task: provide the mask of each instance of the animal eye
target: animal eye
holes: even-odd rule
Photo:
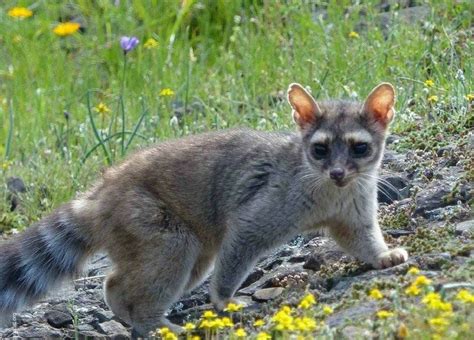
[[[356,143],[352,145],[352,152],[354,156],[358,157],[362,157],[366,155],[369,149],[368,144],[366,143]]]
[[[320,159],[324,158],[328,155],[329,151],[328,146],[323,144],[314,144],[313,147],[313,155],[316,159]]]

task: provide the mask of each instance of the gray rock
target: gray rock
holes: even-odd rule
[[[98,309],[93,312],[94,317],[100,322],[111,321],[114,316],[113,312],[107,310],[107,311],[102,309]]]
[[[451,153],[454,149],[455,151],[455,146],[451,145],[446,146],[442,147],[437,150],[437,156],[440,157],[444,156],[446,154]]]
[[[374,336],[374,334],[368,330],[363,328],[350,325],[345,327],[341,330],[343,338],[346,339],[372,339]]]
[[[251,274],[249,274],[245,281],[242,284],[240,288],[244,288],[255,282],[261,278],[264,274],[265,272],[262,268],[258,267],[256,267]]]
[[[7,198],[10,203],[10,210],[13,211],[17,209],[21,203],[19,194],[24,193],[27,191],[26,187],[23,181],[20,177],[9,177],[7,180],[7,187],[8,193]]]
[[[330,327],[334,327],[342,324],[345,320],[349,320],[354,321],[360,319],[366,319],[370,315],[374,313],[378,308],[376,303],[372,301],[368,302],[362,302],[357,305],[333,314],[328,317],[327,323]]]
[[[315,253],[311,254],[307,259],[303,265],[303,268],[312,270],[317,271],[320,269],[321,265],[329,265],[338,261],[347,254],[339,250],[318,249]]]
[[[272,288],[267,288],[258,290],[253,294],[253,298],[258,301],[266,301],[271,300],[279,296],[283,293],[284,289],[281,287],[270,287]]]
[[[48,323],[52,326],[56,328],[61,328],[65,327],[65,326],[73,323],[73,319],[71,315],[68,313],[56,310],[52,310],[45,313],[45,317]]]
[[[121,324],[116,321],[113,320],[109,321],[103,322],[98,325],[98,330],[107,335],[115,337],[118,336],[123,336],[128,338],[129,337],[129,333],[127,329]]]
[[[12,335],[2,335],[2,338],[9,338],[16,337],[21,339],[25,338],[32,339],[30,338],[39,339],[64,338],[66,333],[60,330],[49,327],[44,324],[34,323],[26,327],[22,327],[15,329],[10,333]]]
[[[239,293],[246,295],[253,295],[258,289],[273,287],[275,281],[282,279],[287,276],[291,275],[295,275],[299,274],[304,271],[301,264],[286,264],[278,267],[271,271],[266,273],[262,278],[245,288],[239,290]]]
[[[474,290],[474,285],[473,283],[463,282],[453,282],[451,283],[444,284],[441,286],[441,290],[457,290],[462,288]]]
[[[407,179],[401,176],[391,175],[384,175],[380,177],[378,185],[378,201],[381,203],[391,204],[395,201],[398,201],[409,197],[409,183]]]
[[[458,235],[462,235],[460,234],[467,233],[474,234],[474,219],[472,219],[470,220],[464,221],[456,224],[455,227],[455,233]]]
[[[414,216],[421,216],[429,219],[429,213],[427,212],[456,203],[449,195],[451,191],[448,187],[444,186],[439,186],[439,183],[436,188],[430,188],[419,193],[416,197],[416,208],[414,212]]]

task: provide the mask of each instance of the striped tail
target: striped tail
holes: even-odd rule
[[[49,216],[31,226],[27,230],[16,237],[0,244],[0,316],[6,317],[19,309],[24,305],[31,303],[43,296],[57,283],[62,279],[72,275],[78,271],[82,262],[92,250],[91,244],[77,222],[72,213],[70,206],[66,204],[55,211]]]

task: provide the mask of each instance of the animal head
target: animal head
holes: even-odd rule
[[[388,127],[394,116],[395,91],[392,85],[388,83],[382,83],[375,87],[368,96],[364,103],[343,100],[317,101],[301,85],[294,83],[289,86],[288,93],[288,101],[292,108],[292,115],[302,135],[304,153],[312,172],[316,173],[340,187],[344,187],[358,177],[371,176],[373,170],[379,167],[384,148]]]

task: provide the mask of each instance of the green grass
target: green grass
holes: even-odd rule
[[[80,162],[97,143],[88,115],[87,98],[89,92],[92,108],[102,101],[113,111],[106,117],[95,117],[98,130],[107,130],[112,116],[118,117],[112,132],[121,132],[119,104],[122,82],[123,54],[117,43],[121,35],[136,35],[142,43],[152,36],[160,43],[156,49],[147,49],[141,44],[127,56],[128,62],[123,100],[125,109],[125,130],[132,131],[141,114],[147,112],[138,133],[146,138],[134,138],[131,148],[180,135],[240,125],[264,129],[293,129],[287,104],[276,95],[294,81],[310,86],[316,98],[357,96],[360,100],[380,81],[391,81],[398,89],[398,116],[393,131],[410,134],[421,144],[431,139],[425,137],[442,132],[447,121],[451,132],[472,127],[473,121],[465,96],[472,91],[472,43],[466,30],[473,23],[469,12],[473,7],[470,3],[436,2],[424,22],[407,24],[392,12],[393,22],[385,32],[377,24],[380,15],[375,5],[349,5],[345,8],[335,4],[319,7],[327,10],[327,17],[319,16],[313,21],[311,7],[294,2],[289,4],[275,3],[206,1],[181,8],[179,1],[124,1],[116,8],[111,1],[16,2],[4,1],[0,9],[0,122],[0,140],[5,142],[0,151],[0,156],[9,161],[3,174],[22,176],[28,183],[46,184],[55,204],[67,199],[90,183],[98,169],[107,164],[102,148],[98,148],[84,164]],[[61,39],[51,31],[56,24],[67,19],[79,20],[85,31]],[[35,15],[23,20],[12,19],[6,13],[10,7],[21,4],[30,5]],[[183,108],[200,108],[184,115],[177,126],[170,126],[173,101],[179,101]],[[119,135],[110,146],[113,161],[121,158],[121,143]],[[172,88],[176,94],[172,97],[159,97],[162,88]],[[438,95],[439,103],[428,103],[429,95]],[[428,89],[423,83],[427,79],[434,80],[434,86]],[[358,31],[360,38],[349,38],[350,31]],[[71,115],[68,123],[64,117],[64,110]],[[368,28],[360,28],[362,22],[368,23]],[[191,48],[196,59],[190,58]],[[169,44],[173,33],[176,38]]]
[[[325,2],[316,1],[317,5],[303,5],[301,1],[182,1],[166,0],[120,1],[121,6],[114,6],[114,1],[6,1],[0,4],[0,172],[3,180],[10,176],[20,176],[29,187],[21,211],[9,212],[5,184],[0,193],[0,231],[25,227],[88,186],[104,166],[119,160],[130,150],[169,138],[233,126],[247,126],[263,130],[293,129],[289,108],[284,99],[284,94],[289,83],[296,82],[309,86],[317,99],[350,97],[362,100],[377,83],[387,81],[394,84],[398,92],[397,115],[392,131],[404,137],[396,147],[400,150],[415,149],[432,150],[452,142],[463,143],[474,122],[471,100],[465,98],[473,92],[473,69],[472,14],[474,7],[471,1],[435,1],[429,4],[427,18],[407,24],[395,9],[385,14],[392,19],[388,29],[381,29],[379,8],[374,1],[356,5],[349,1]],[[59,21],[75,20],[81,23],[83,31],[63,38],[56,36],[52,30]],[[123,79],[124,57],[118,43],[121,35],[136,36],[142,41],[138,47],[127,55],[127,69]],[[6,14],[12,6],[30,6],[34,13],[32,17],[22,20],[13,19]],[[158,48],[146,49],[142,43],[153,37],[159,44]],[[93,110],[101,102],[112,111],[102,115]],[[168,97],[158,95],[163,88],[171,88],[176,94]],[[182,113],[176,123],[173,117],[176,104]],[[115,134],[111,140],[100,145],[97,135],[103,140]],[[128,149],[123,150],[131,135],[135,136]],[[91,125],[90,115],[95,120],[96,132]],[[131,132],[122,140],[122,130]],[[425,84],[427,79],[434,81],[432,87]],[[350,32],[357,32],[359,37],[351,38]],[[134,130],[142,115],[144,121]]]

